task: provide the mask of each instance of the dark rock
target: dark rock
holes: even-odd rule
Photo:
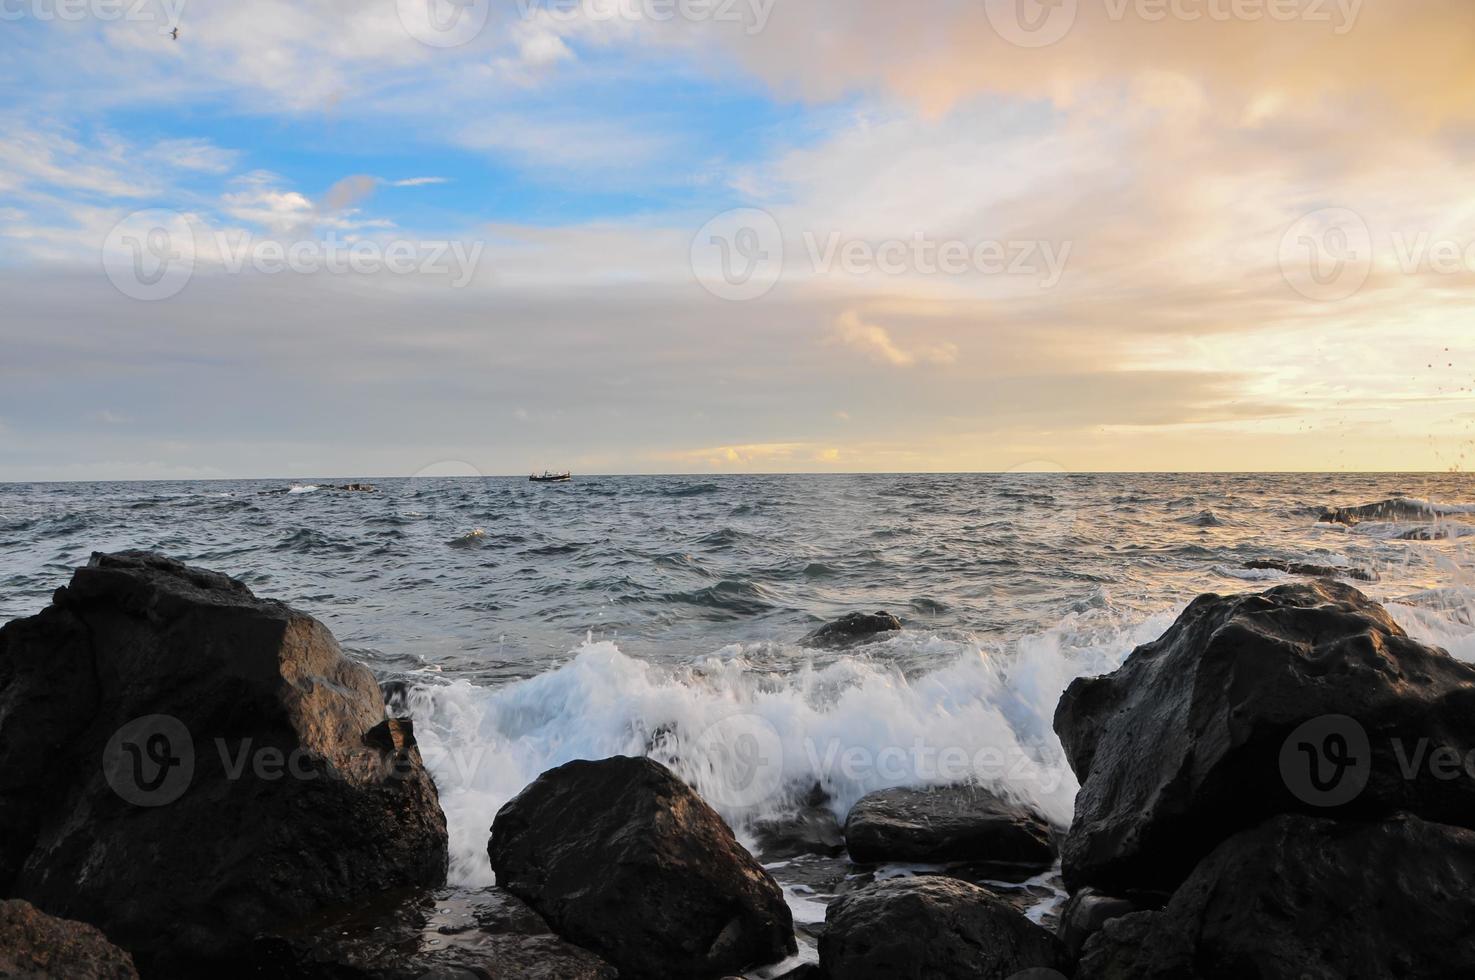
[[[614,980],[615,969],[591,953],[557,938],[539,915],[519,899],[500,889],[392,891],[369,901],[311,916],[280,932],[257,940],[255,958],[258,974],[290,980],[419,980],[463,977],[478,980]]]
[[[1072,682],[1057,707],[1054,724],[1081,784],[1072,828],[1062,847],[1064,877],[1072,892],[1089,883],[1115,894],[1133,895],[1134,889],[1172,891],[1216,843],[1279,812],[1310,811],[1367,819],[1403,809],[1456,825],[1475,821],[1475,779],[1455,779],[1420,760],[1431,745],[1464,758],[1475,746],[1475,668],[1407,637],[1382,608],[1348,585],[1322,580],[1281,586],[1259,595],[1200,596],[1160,639],[1138,648],[1115,674]],[[1317,775],[1332,792],[1322,794],[1309,778],[1314,760]]]
[[[1369,582],[1375,582],[1379,580],[1378,574],[1370,570],[1355,568],[1345,568],[1267,559],[1246,562],[1244,568],[1252,570],[1273,570],[1295,575],[1332,579],[1349,578]]]
[[[0,825],[5,827],[0,886],[54,913],[93,923],[134,954],[145,973],[207,973],[206,963],[228,961],[255,932],[385,888],[442,883],[447,861],[446,829],[434,785],[423,767],[408,724],[386,722],[381,694],[369,670],[347,660],[323,624],[278,602],[258,599],[239,581],[143,552],[95,556],[41,614],[0,627]]]
[[[773,978],[773,980],[822,980],[823,973],[818,964],[806,963]]]
[[[1047,820],[1029,808],[1006,800],[981,787],[964,785],[926,789],[895,788],[872,793],[862,798],[851,810],[845,822],[845,838],[852,859],[860,863],[877,863],[885,861],[942,862],[985,862],[1047,868],[1055,862],[1055,851]]]
[[[1087,939],[1098,931],[1109,921],[1140,910],[1135,903],[1127,899],[1104,895],[1087,886],[1071,896],[1061,913],[1059,923],[1056,931],[1069,957],[1073,960],[1078,958]]]
[[[1139,912],[1109,921],[1086,945],[1076,980],[1166,980],[1189,977],[1205,980],[1382,980],[1397,977],[1457,979],[1475,976],[1475,944],[1470,943],[1470,923],[1475,920],[1475,894],[1468,885],[1475,875],[1475,833],[1406,816],[1368,825],[1288,814],[1226,840],[1193,871],[1162,912]]]
[[[792,918],[779,886],[740,844],[718,814],[669,770],[650,759],[618,757],[597,762],[574,762],[543,774],[496,815],[488,850],[499,884],[530,903],[561,936],[604,957],[619,969],[622,977],[700,980],[783,959],[796,951]]]
[[[897,617],[884,611],[879,611],[873,614],[852,613],[816,629],[800,640],[802,646],[828,648],[844,647],[862,642],[882,633],[902,630],[902,624]]]
[[[835,980],[939,980],[943,978],[1005,978],[1029,968],[1067,970],[1065,954],[1058,940],[987,890],[949,877],[891,878],[846,895],[830,905],[819,945],[820,963],[824,975]]]
[[[138,975],[130,954],[111,944],[99,929],[85,923],[55,918],[40,911],[27,902],[19,900],[0,901],[0,977],[28,980],[137,980]]]
[[[751,827],[757,842],[759,854],[763,860],[770,861],[806,855],[834,857],[845,853],[846,843],[839,823],[829,805],[830,797],[817,782],[790,816],[759,820]]]
[[[1399,497],[1370,504],[1323,510],[1319,518],[1320,522],[1345,524],[1351,526],[1366,520],[1384,521],[1403,520],[1433,520],[1443,515],[1439,508],[1424,502]]]

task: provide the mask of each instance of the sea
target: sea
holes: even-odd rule
[[[1302,576],[1252,563],[1292,563],[1330,568],[1383,604],[1411,635],[1475,662],[1475,479],[1467,474],[1061,474],[581,476],[566,484],[537,484],[520,477],[0,484],[0,621],[37,612],[92,552],[146,548],[241,578],[260,596],[282,599],[320,619],[384,684],[396,711],[409,714],[449,819],[454,884],[491,884],[485,843],[496,810],[542,772],[571,760],[647,753],[670,765],[715,806],[783,883],[801,930],[823,920],[824,901],[864,873],[841,860],[765,857],[762,831],[816,804],[841,820],[860,796],[881,788],[973,782],[1034,806],[1060,827],[1068,826],[1077,785],[1051,727],[1056,701],[1072,678],[1111,671],[1139,644],[1159,636],[1197,594],[1259,591]],[[845,613],[881,611],[897,615],[904,629],[846,649],[817,648],[804,637]],[[1039,921],[1047,921],[1063,894],[1049,873],[1018,883],[1016,898]],[[1325,509],[1403,500],[1391,514],[1350,525],[1320,520]],[[374,484],[373,493],[334,489],[350,482]],[[914,873],[903,866],[864,874]]]

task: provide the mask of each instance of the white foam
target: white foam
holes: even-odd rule
[[[304,494],[318,491],[320,487],[316,485],[294,485],[288,490],[289,494]]]
[[[807,662],[783,675],[753,667],[738,647],[678,669],[627,657],[611,642],[584,642],[569,662],[533,678],[492,689],[464,682],[421,684],[409,696],[423,754],[436,779],[451,838],[452,880],[460,885],[491,882],[486,850],[489,828],[498,809],[542,772],[573,760],[648,753],[669,765],[721,812],[739,832],[757,818],[791,811],[794,799],[819,782],[831,796],[833,810],[842,819],[860,795],[889,786],[941,784],[967,777],[1034,805],[1058,825],[1069,823],[1077,785],[1050,724],[1063,688],[1076,676],[1110,671],[1135,645],[1160,635],[1177,612],[1171,609],[1127,625],[1109,609],[1074,615],[1051,631],[999,646],[906,632],[866,656],[845,657],[820,668]],[[908,676],[893,664],[905,654],[910,661],[938,666]]]

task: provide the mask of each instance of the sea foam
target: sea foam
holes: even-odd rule
[[[1077,786],[1051,725],[1055,704],[1071,678],[1113,670],[1134,646],[1161,634],[1178,610],[1165,611],[1125,626],[1115,614],[1098,610],[1069,617],[1057,628],[1003,645],[907,632],[860,654],[817,665],[802,659],[781,674],[755,665],[738,646],[675,669],[626,656],[614,643],[585,641],[567,662],[536,677],[494,688],[427,678],[409,692],[421,748],[437,782],[449,827],[453,883],[473,885],[492,881],[485,846],[496,811],[542,772],[572,760],[647,754],[669,765],[719,810],[743,838],[755,821],[785,814],[818,782],[840,820],[864,793],[899,785],[936,785],[968,779],[1035,806],[1057,825],[1068,825]],[[905,673],[895,665],[900,660],[937,665]]]

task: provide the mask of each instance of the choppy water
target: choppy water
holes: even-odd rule
[[[1378,580],[1358,583],[1414,634],[1475,660],[1475,594],[1470,569],[1475,481],[1464,475],[1051,475],[874,476],[586,477],[565,485],[533,485],[524,480],[377,480],[378,493],[284,492],[290,481],[0,485],[0,618],[33,613],[93,550],[154,549],[244,578],[259,594],[285,599],[325,620],[348,649],[387,679],[408,679],[417,727],[450,820],[457,880],[486,881],[485,834],[497,807],[543,770],[574,758],[649,751],[674,765],[746,834],[756,818],[783,812],[818,780],[840,816],[861,793],[887,785],[952,781],[940,759],[963,760],[963,774],[1028,799],[1066,823],[1076,786],[1049,726],[1056,699],[1072,677],[1112,669],[1136,644],[1157,636],[1194,594],[1262,588],[1293,576],[1243,567],[1262,558],[1361,569]],[[885,608],[905,620],[905,631],[848,653],[807,650],[796,642],[811,628],[842,613]],[[1435,501],[1445,513],[1432,521],[1318,523],[1320,509],[1396,497]],[[800,891],[790,892],[796,911],[819,907]]]

